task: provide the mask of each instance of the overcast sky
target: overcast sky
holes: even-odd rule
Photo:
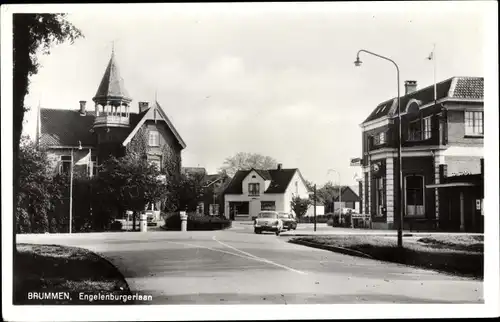
[[[299,168],[306,179],[321,184],[328,180],[338,180],[327,169],[334,169],[340,172],[343,184],[354,184],[353,175],[361,170],[349,166],[350,157],[361,157],[361,130],[359,125],[377,104],[396,95],[396,72],[391,64],[370,56],[362,55],[363,66],[357,69],[353,64],[358,50],[363,48],[392,58],[400,65],[401,80],[416,80],[420,88],[433,83],[433,64],[426,59],[436,42],[438,81],[454,76],[484,76],[483,55],[483,18],[479,6],[466,2],[417,5],[386,3],[377,5],[332,3],[316,5],[210,5],[144,6],[132,10],[125,5],[109,7],[90,7],[86,10],[74,10],[68,17],[86,36],[72,45],[66,44],[54,48],[49,56],[40,57],[41,67],[39,73],[31,79],[30,93],[26,100],[26,105],[36,108],[39,101],[44,108],[78,109],[78,100],[88,100],[88,108],[93,108],[92,100],[111,55],[111,43],[114,39],[116,58],[127,89],[133,99],[132,110],[137,111],[137,101],[153,100],[156,89],[159,102],[188,146],[183,152],[183,166],[201,166],[214,173],[226,158],[238,152],[256,152],[273,157],[285,167]],[[36,113],[30,112],[24,129],[31,135],[35,135]]]

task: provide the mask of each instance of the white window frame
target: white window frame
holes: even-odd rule
[[[468,136],[484,136],[484,111],[469,110],[465,110],[464,115],[464,119],[465,135]],[[476,115],[477,115],[480,114],[481,116],[481,124],[476,124],[479,123],[479,119],[476,119]],[[468,120],[472,120],[472,126],[468,126]],[[471,113],[472,118],[467,117],[469,113],[470,115]],[[476,131],[476,127],[477,128],[481,129],[478,131]]]
[[[425,140],[430,139],[432,136],[432,120],[431,116],[429,116],[422,119],[422,125],[421,129],[422,135],[422,139]]]
[[[404,204],[405,210],[404,215],[406,216],[413,217],[417,217],[422,215],[408,215],[407,210],[408,206],[407,202],[408,202],[407,194],[408,196],[407,183],[407,178],[410,177],[421,177],[422,179],[422,195],[423,193],[422,199],[423,215],[425,215],[426,203],[425,176],[421,174],[409,174],[404,176]]]
[[[149,146],[154,147],[158,147],[160,142],[159,137],[159,132],[156,130],[150,130],[149,133],[149,141],[148,139]]]
[[[63,164],[65,163],[69,163],[70,165],[70,172],[67,173],[70,173],[71,171],[71,167],[73,163],[73,157],[70,155],[60,155],[59,161],[60,160],[59,170],[59,174],[63,174]],[[67,160],[63,160],[63,157],[69,157],[69,159]]]
[[[260,194],[260,183],[248,183],[248,192],[249,196],[259,196]],[[258,188],[256,189],[250,189],[251,186]]]

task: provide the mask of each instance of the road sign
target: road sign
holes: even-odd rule
[[[362,159],[360,158],[351,158],[350,161],[350,166],[361,166],[362,162]]]

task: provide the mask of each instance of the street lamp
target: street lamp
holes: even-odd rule
[[[339,213],[339,221],[341,224],[342,212],[342,202],[341,195],[342,191],[341,180],[340,174],[338,171],[331,169],[329,169],[328,171],[328,175],[330,172],[334,172],[338,175],[339,191],[339,208],[340,206]],[[352,224],[352,219],[351,222]],[[335,212],[335,209],[334,210]]]
[[[401,151],[402,149],[401,122],[400,97],[400,74],[398,65],[391,59],[374,53],[363,49],[360,49],[357,54],[356,60],[354,63],[357,67],[361,66],[362,62],[359,57],[359,54],[362,52],[375,56],[388,61],[392,63],[396,67],[397,73],[397,107],[398,129],[398,162],[399,176],[398,185],[400,206],[399,213],[398,236],[398,247],[403,247],[402,233],[403,225],[403,213],[404,205],[402,195],[403,197],[402,170],[402,155]]]

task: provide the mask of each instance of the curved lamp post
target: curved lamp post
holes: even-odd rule
[[[400,73],[398,65],[391,59],[363,49],[360,49],[357,54],[356,60],[354,63],[356,67],[361,66],[362,62],[359,57],[360,53],[363,52],[391,62],[396,68],[397,72],[397,107],[398,129],[398,161],[399,177],[398,184],[400,207],[399,215],[398,234],[398,248],[403,246],[402,234],[403,226],[403,214],[404,204],[402,196],[403,196],[402,171],[402,159],[401,152],[402,148],[401,121],[400,98]]]

